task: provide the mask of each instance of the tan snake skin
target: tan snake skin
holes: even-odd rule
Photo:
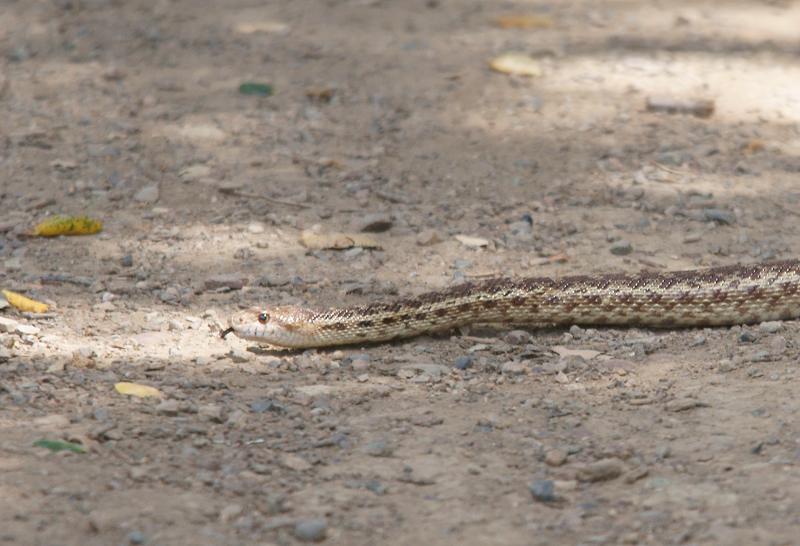
[[[607,325],[664,327],[718,326],[797,318],[800,314],[800,260],[789,260],[741,266],[727,266],[708,269],[660,273],[585,275],[558,278],[538,277],[516,279],[504,278],[465,284],[411,298],[356,307],[335,308],[319,312],[292,306],[282,306],[235,315],[221,337],[231,333],[241,338],[280,347],[305,348],[380,342],[450,329],[474,323],[524,323],[546,325]]]

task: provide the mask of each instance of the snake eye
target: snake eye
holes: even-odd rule
[[[269,321],[269,315],[265,312],[260,312],[257,318],[258,322],[264,324]]]

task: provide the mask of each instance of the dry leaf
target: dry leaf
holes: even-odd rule
[[[234,26],[234,31],[243,34],[262,33],[284,35],[289,33],[290,29],[289,25],[280,21],[266,20],[259,21],[255,20],[253,21],[243,22],[239,23]]]
[[[552,27],[553,22],[550,17],[542,15],[526,15],[519,14],[515,15],[508,15],[500,16],[495,19],[495,24],[501,28],[506,29],[521,29],[548,28]]]
[[[464,245],[468,247],[474,248],[485,247],[489,245],[490,241],[482,238],[465,235],[455,235],[454,238]]]
[[[381,246],[377,239],[368,235],[359,233],[347,233],[339,232],[317,233],[306,230],[301,233],[300,243],[307,248],[317,250],[326,249],[343,250],[355,247],[359,247],[371,249],[380,249]]]
[[[748,142],[743,148],[744,154],[749,155],[763,151],[766,147],[764,141],[757,139],[753,139]]]
[[[62,235],[85,235],[94,234],[102,230],[102,222],[85,216],[74,217],[60,216],[53,216],[39,223],[33,230],[33,236],[52,237]]]
[[[140,384],[125,382],[119,382],[114,385],[115,390],[119,393],[142,398],[149,397],[161,397],[162,393],[156,388]]]
[[[490,67],[495,70],[503,73],[527,76],[540,76],[542,72],[540,63],[525,53],[511,52],[500,55],[490,62]]]
[[[7,290],[3,290],[1,291],[7,302],[19,310],[23,312],[40,313],[44,313],[48,311],[49,307],[48,305],[26,297],[18,293]]]

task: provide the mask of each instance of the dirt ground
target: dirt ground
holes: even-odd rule
[[[318,307],[370,302],[493,275],[549,275],[691,268],[797,256],[800,249],[800,1],[658,1],[298,0],[202,2],[195,0],[5,0],[0,9],[0,286],[53,304],[44,319],[1,308],[0,357],[0,545],[284,545],[317,540],[332,544],[796,544],[800,525],[800,324],[793,322],[698,330],[478,328],[391,344],[305,352],[267,351],[219,333],[231,313],[254,305],[294,303]],[[34,224],[51,214],[90,214],[106,223],[100,235],[46,239],[25,236]],[[300,244],[300,234],[358,231],[369,224],[389,229],[373,235],[382,249],[309,249]],[[493,72],[488,61],[509,50],[530,54],[542,75],[529,77]],[[713,100],[711,117],[650,111],[646,104],[663,96],[672,101]],[[118,381],[159,388],[162,398],[137,398],[115,392]],[[82,443],[86,453],[54,452],[32,444],[41,439]],[[538,28],[501,28],[497,16],[538,15]],[[272,97],[240,94],[244,82],[270,83]]]

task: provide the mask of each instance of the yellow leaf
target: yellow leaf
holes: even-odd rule
[[[542,72],[540,64],[534,59],[527,54],[515,52],[511,52],[500,55],[490,62],[491,68],[499,72],[527,76],[540,76]]]
[[[40,313],[44,313],[48,311],[48,305],[31,299],[17,293],[7,290],[1,290],[2,294],[8,302],[10,304],[19,310],[25,312]]]
[[[52,237],[62,235],[85,235],[94,234],[102,230],[102,222],[86,216],[73,217],[56,215],[43,221],[36,226],[33,231],[33,236]]]
[[[142,398],[147,397],[161,397],[162,393],[156,388],[140,384],[125,382],[119,382],[114,385],[116,391],[121,394],[124,394]]]
[[[510,15],[500,16],[495,19],[496,25],[504,29],[521,29],[544,28],[551,28],[553,24],[552,18],[542,15],[519,15]]]

